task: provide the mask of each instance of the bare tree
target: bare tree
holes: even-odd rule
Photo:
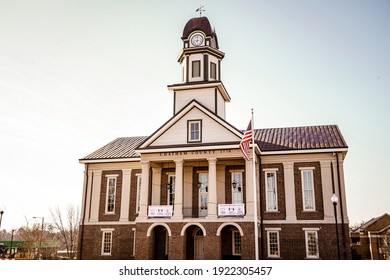
[[[42,234],[40,227],[41,226],[37,223],[30,224],[29,220],[25,217],[25,225],[19,228],[16,233],[15,235],[15,239],[23,240],[23,246],[22,250],[24,251],[24,257],[25,259],[29,259],[36,258],[37,256],[37,250],[41,234]]]
[[[72,205],[68,205],[66,209],[66,218],[63,214],[58,206],[53,209],[50,209],[51,218],[53,225],[59,233],[61,237],[61,240],[65,247],[67,254],[67,258],[72,259],[76,256],[77,245],[78,237],[78,228],[79,230],[78,224],[80,216],[79,208]]]

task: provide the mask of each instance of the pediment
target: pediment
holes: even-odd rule
[[[150,136],[138,149],[151,149],[167,147],[179,147],[208,146],[219,145],[222,143],[237,143],[241,140],[242,132],[231,125],[223,119],[214,114],[205,107],[196,101],[192,101],[177,114]],[[201,137],[200,141],[194,142],[189,141],[188,134],[188,127],[190,121],[200,121],[201,125]]]

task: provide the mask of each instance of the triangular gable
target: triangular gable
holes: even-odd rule
[[[179,112],[169,120],[149,137],[145,142],[140,145],[138,149],[143,149],[163,147],[193,146],[195,143],[188,143],[187,134],[187,129],[188,121],[193,120],[202,120],[202,141],[195,144],[200,145],[209,145],[225,143],[227,144],[239,142],[242,136],[242,131],[240,131],[218,116],[214,114],[198,102],[193,100]]]

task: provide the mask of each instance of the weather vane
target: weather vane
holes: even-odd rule
[[[200,6],[197,10],[196,8],[196,12],[199,12],[200,14],[200,18],[202,16],[202,12],[206,11],[203,9],[204,7],[205,6],[201,5]]]

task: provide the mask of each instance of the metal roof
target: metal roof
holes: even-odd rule
[[[337,149],[348,147],[337,125],[323,125],[319,126],[312,126],[296,127],[278,128],[254,129],[254,138],[259,147],[262,152],[292,151],[303,150]],[[81,159],[82,160],[122,159],[127,158],[139,158],[139,156],[135,151],[149,136],[138,136],[136,137],[121,137],[116,139],[87,156]]]
[[[311,126],[295,127],[279,128],[257,129],[254,132],[254,138],[259,147],[262,152],[296,150],[319,149],[348,148],[348,147],[337,125],[322,125],[318,126]]]
[[[121,137],[116,139],[104,146],[94,152],[83,158],[80,160],[86,160],[107,159],[130,158],[135,158],[139,157],[135,150],[141,143],[148,138],[145,136],[139,136],[135,137]]]

